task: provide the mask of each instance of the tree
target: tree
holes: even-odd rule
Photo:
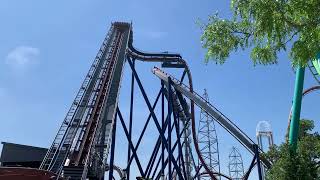
[[[315,137],[311,136],[307,136],[299,140],[299,124],[303,86],[304,74],[304,68],[307,64],[309,60],[316,58],[320,51],[320,17],[317,12],[320,12],[320,0],[231,0],[231,7],[233,14],[232,18],[228,19],[221,19],[217,13],[210,17],[208,23],[202,24],[203,34],[201,38],[203,47],[207,49],[206,57],[206,61],[212,60],[219,64],[223,64],[233,51],[251,49],[251,58],[254,64],[261,64],[266,65],[278,63],[278,53],[281,51],[288,51],[293,65],[297,67],[296,82],[293,103],[292,120],[290,126],[289,141],[290,145],[285,144],[274,149],[274,153],[279,155],[280,159],[275,162],[275,173],[271,172],[269,178],[280,179],[312,179],[317,176],[311,173],[319,171],[313,167],[313,163],[318,160],[318,154],[311,150],[311,147],[318,148],[319,144],[318,142],[315,147],[311,140],[318,139],[318,135]],[[299,141],[298,150],[296,151],[298,139]],[[306,163],[313,162],[310,164]]]
[[[314,126],[314,122],[310,120],[302,119],[301,121],[300,119],[299,139],[297,146],[296,156],[291,156],[289,152],[289,145],[286,143],[284,143],[279,146],[274,146],[266,155],[267,158],[272,161],[273,165],[271,169],[268,171],[266,179],[269,180],[296,180],[294,179],[303,180],[315,180],[320,178],[319,166],[320,166],[319,160],[320,156],[320,135],[316,132],[312,132]]]
[[[202,24],[203,34],[201,38],[203,47],[207,49],[206,60],[213,60],[217,63],[224,63],[232,51],[243,50],[247,48],[251,48],[251,58],[254,64],[261,64],[265,65],[277,63],[277,56],[280,51],[289,51],[289,55],[294,66],[305,66],[310,59],[315,58],[320,49],[320,0],[231,0],[231,8],[233,13],[233,17],[229,19],[221,19],[217,13],[210,17],[208,23]]]

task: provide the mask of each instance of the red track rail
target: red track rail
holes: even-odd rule
[[[119,50],[122,43],[122,39],[123,39],[122,33],[119,33],[116,39],[116,47],[115,47],[111,57],[109,66],[104,75],[100,90],[97,97],[92,113],[92,115],[87,126],[86,130],[81,146],[80,145],[80,150],[75,160],[75,164],[76,166],[80,165],[84,165],[89,157],[91,149],[97,129],[99,119],[103,108],[103,104],[106,98],[107,93],[110,86],[110,82],[116,62],[115,62],[119,53]]]

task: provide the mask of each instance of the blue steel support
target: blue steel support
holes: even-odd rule
[[[148,164],[147,167],[146,171],[147,177],[149,177],[152,170],[152,168],[156,159],[156,157],[159,151],[160,145],[161,144],[162,144],[163,147],[163,143],[161,143],[161,139],[161,138],[159,135],[157,142],[157,144],[155,146],[152,154]],[[162,132],[164,135],[167,127],[166,125],[168,124],[169,113],[166,118],[166,121],[163,121],[163,124],[161,130],[162,128]],[[163,97],[164,95],[163,87],[161,88],[162,94]],[[164,106],[163,104],[162,108],[163,114],[164,112]],[[162,119],[164,120],[164,116]],[[164,153],[161,154],[161,155],[162,156]]]
[[[157,144],[155,146],[152,154],[148,164],[147,167],[146,171],[147,177],[149,177],[151,172],[153,168],[152,168],[156,159],[156,157],[160,149],[159,149],[161,144],[164,144],[162,143],[161,142],[161,137],[160,134],[157,140]],[[169,114],[168,115],[165,122],[164,121],[165,126],[162,126],[162,131],[163,135],[165,133],[168,122]],[[162,153],[161,156],[163,155]],[[162,110],[164,110],[163,108]]]
[[[249,168],[245,174],[243,178],[245,180],[247,180],[251,172],[255,165],[256,159],[256,154],[255,154],[253,159],[252,160],[250,165]]]
[[[164,170],[166,168],[168,161],[168,156],[167,158],[164,162],[164,165],[162,166]],[[172,149],[173,153],[178,144],[178,141],[176,141]],[[154,179],[155,174],[157,170],[157,168],[159,167],[156,167],[152,176],[152,179]],[[158,166],[158,164],[160,164],[161,159],[158,159],[157,165]],[[179,136],[180,139],[183,133],[183,131],[182,131]],[[166,125],[167,123],[168,118],[165,122]],[[180,156],[178,155],[177,159],[179,159]],[[172,124],[172,128],[170,129],[173,129],[174,128]],[[159,173],[161,173],[161,169],[160,171]],[[160,174],[158,174],[159,177]]]
[[[254,158],[253,158],[248,170],[246,170],[248,171],[244,174],[243,179],[246,180],[248,179],[251,172],[255,165],[257,164],[257,167],[259,180],[260,180],[264,179],[262,177],[262,170],[261,166],[260,157],[259,146],[255,144],[253,144],[253,149],[255,150],[254,154],[255,152]]]
[[[166,132],[168,122],[169,114],[168,115],[165,122],[164,123],[165,126],[164,127],[163,132],[162,130],[163,134],[165,134],[165,130]],[[172,148],[172,152],[174,151],[178,141],[176,141],[173,150]],[[155,156],[151,165],[151,167],[153,166],[154,162],[156,159],[156,158]],[[156,169],[154,170],[157,170],[160,162],[160,158],[159,161],[156,166]],[[151,168],[148,174],[148,178],[151,172],[152,168]],[[174,128],[174,124],[172,124],[171,127],[172,130]],[[158,141],[160,141],[160,135],[158,138]],[[156,148],[159,149],[159,148],[160,147]],[[165,155],[163,154],[162,154],[163,156]],[[163,142],[162,144],[164,144]],[[164,167],[163,169],[165,169]]]
[[[182,151],[182,147],[179,134],[180,132],[178,114],[176,114],[173,110],[173,99],[172,94],[173,92],[171,86],[171,78],[169,78],[168,81],[168,109],[169,107],[171,111],[167,110],[171,113],[172,112],[174,120],[173,121],[173,125],[174,125],[176,129],[176,133],[177,137],[176,143],[178,143],[178,156],[179,154],[180,158],[178,158],[180,163],[179,163],[181,167],[181,161],[182,163],[182,169],[185,177],[187,177],[187,175],[185,167],[184,159]],[[170,139],[171,141],[171,138]]]
[[[148,178],[150,174],[153,166],[156,156],[154,155],[156,150],[157,150],[157,153],[160,147],[156,144],[154,148],[153,152],[149,161],[146,171],[147,176]],[[164,122],[164,127],[163,125],[164,129],[163,127],[162,131],[164,135],[167,127],[169,115],[167,115],[166,120]],[[157,140],[157,143],[161,142],[161,137],[160,134]],[[174,126],[173,124],[171,129],[173,129],[173,125]],[[150,167],[151,169],[149,169]],[[172,130],[171,131],[172,133]]]
[[[154,177],[158,169],[162,159],[162,157],[161,155],[157,162],[156,166],[153,172],[151,180],[152,179],[154,179]],[[160,175],[161,173],[161,168],[160,170]]]
[[[175,128],[176,126],[176,132],[178,139],[177,137],[178,147],[178,152],[180,156],[180,157],[179,161],[180,160],[182,164],[182,169],[185,177],[187,177],[185,166],[184,157],[183,158],[182,147],[181,142],[179,136],[180,128],[179,123],[179,119],[177,119],[177,117],[178,115],[174,113],[173,113]],[[171,87],[170,88],[171,90]]]
[[[182,84],[185,77],[187,71],[185,70],[184,69],[182,76],[180,80],[181,85]]]
[[[168,162],[169,160],[168,164],[169,162],[168,171],[168,175],[170,180],[172,179],[172,173],[171,175],[172,169],[172,158],[171,154],[174,154],[172,153],[171,142],[171,119],[172,107],[171,109],[172,105],[172,100],[171,83],[171,78],[169,78],[168,81],[168,113],[169,117],[168,122],[168,151],[169,157]]]
[[[132,72],[131,81],[131,87],[130,108],[129,126],[129,137],[131,140],[132,134],[132,127],[133,111],[133,107],[134,101],[133,103],[134,95],[134,76]],[[127,160],[127,164],[129,164],[130,159],[131,155],[131,152],[129,144],[128,145]],[[127,180],[130,180],[130,166],[131,168],[130,164],[126,169],[127,173]],[[133,67],[135,67],[135,59],[131,60],[133,61]]]
[[[152,154],[153,158],[153,159],[150,165],[150,168],[147,175],[148,178],[152,170],[152,168],[156,159],[156,157],[157,153],[155,156],[153,155]],[[165,124],[164,128],[162,132],[163,132],[164,135],[168,124],[169,113],[166,118],[166,121],[163,123]],[[157,146],[154,148],[154,152],[156,149],[158,153],[159,152],[159,148],[161,147]],[[171,132],[169,133],[172,133],[172,129],[174,128],[174,124],[172,124],[171,127]],[[162,141],[159,140],[161,139],[159,135],[157,142],[157,143]],[[176,147],[176,144],[175,145]],[[173,150],[174,152],[174,149]],[[150,161],[149,162],[150,164]],[[148,165],[149,167],[149,164]]]
[[[117,115],[116,114],[114,121],[112,129],[112,136],[111,149],[109,168],[109,179],[111,180],[113,178],[113,174],[114,158],[115,146],[116,130]]]
[[[163,169],[165,169],[168,163],[168,156],[165,160],[164,164]],[[185,127],[180,133],[178,138],[181,138],[185,130]],[[176,141],[172,149],[174,151],[178,144],[178,142]],[[161,174],[160,175],[161,171],[160,171],[157,176],[158,178]],[[180,153],[177,158],[179,159],[180,157]],[[154,175],[153,174],[152,179],[154,179]]]
[[[166,139],[163,133],[162,134],[161,126],[160,126],[157,118],[153,110],[152,109],[150,102],[145,92],[139,77],[138,76],[136,72],[130,59],[128,59],[128,62],[131,68],[132,72],[133,72],[138,85],[140,89],[144,99],[147,105],[149,110],[152,114],[153,120],[154,121],[158,131],[159,132],[161,137],[165,143],[165,147],[169,153],[169,150],[168,143],[166,143]],[[179,177],[180,179],[184,179],[182,174],[178,166],[176,161],[173,156],[173,154],[168,153],[168,156],[171,158],[172,162],[172,163],[176,169]]]
[[[139,138],[135,147],[135,151],[137,151],[138,148],[144,135],[144,134],[149,123],[151,118],[151,113],[150,113],[144,126]],[[154,110],[156,106],[161,94],[161,89],[158,94],[154,104],[152,108]],[[131,156],[127,166],[130,166],[132,162],[133,158],[133,156]]]
[[[151,175],[152,178],[153,176],[158,169],[161,161],[161,155],[160,157],[159,155],[158,160],[154,168],[154,170],[152,166],[152,169],[150,169],[148,176],[149,179]],[[154,164],[156,160],[156,159],[155,157],[152,165],[153,166],[154,166]],[[152,172],[152,176],[151,174]]]
[[[164,129],[164,83],[162,79],[161,82],[161,88],[162,92],[161,99],[162,103],[161,104],[161,122],[162,132]],[[164,168],[165,156],[164,158],[165,149],[164,142],[162,142],[161,145],[161,153],[162,151],[161,156],[161,176],[165,176],[164,172]],[[165,133],[164,131],[163,133]],[[155,171],[156,173],[156,170]],[[154,178],[154,175],[153,176]]]
[[[145,174],[144,173],[139,159],[133,145],[131,139],[129,139],[129,134],[124,121],[121,113],[118,107],[117,108],[117,113],[119,117],[121,123],[126,136],[130,146],[132,152],[139,170],[139,171],[143,178],[145,177]]]
[[[154,164],[154,162],[158,154],[161,143],[160,139],[157,140],[159,141],[157,141],[152,153],[151,157],[150,157],[145,173],[147,178],[148,177],[149,179],[149,176],[152,170],[152,168]]]
[[[184,165],[182,150],[181,140],[180,142],[180,140],[182,135],[184,131],[183,130],[180,135],[179,132],[180,132],[179,125],[179,119],[178,121],[177,116],[173,111],[174,119],[174,123],[172,124],[171,133],[174,126],[176,129],[176,131],[177,139],[172,150],[173,153],[178,144],[178,152],[179,154],[178,156],[179,162],[182,158],[182,164]],[[164,157],[162,156],[163,157],[159,158],[155,169],[152,176],[152,179],[154,179],[155,174],[157,171],[159,165],[162,159],[164,161]],[[160,175],[162,175],[162,169],[166,168],[165,167],[164,162],[161,162],[163,163],[162,167],[160,171]],[[185,178],[186,177],[186,173],[185,168],[186,167],[182,166],[184,174]],[[149,174],[146,176],[149,177]],[[167,119],[168,121],[168,117],[167,115]],[[161,109],[164,110],[164,109],[165,108]],[[164,129],[163,129],[164,131],[166,130]],[[149,173],[151,171],[150,169]],[[172,171],[171,175],[173,173]],[[155,157],[154,160],[155,162]],[[163,106],[164,108],[164,105]],[[163,156],[163,153],[162,154]]]
[[[164,159],[164,154],[165,153],[161,154],[161,158],[159,158],[157,163],[156,167],[152,176],[152,179],[154,179],[155,174],[162,159],[162,156]],[[161,167],[164,169],[166,168],[167,162],[165,162],[169,160],[168,159],[167,157],[166,161],[163,162],[164,165]],[[173,153],[175,149],[178,144],[178,142],[176,141],[172,149]],[[168,123],[168,115],[167,118],[165,122],[164,123],[165,125],[169,124]],[[165,133],[166,130],[166,126],[165,127],[163,134],[164,133]],[[181,132],[179,138],[181,138],[182,134]],[[171,130],[172,128],[173,130],[174,126],[173,124]],[[160,168],[160,172],[161,174],[161,170]],[[160,138],[159,136],[158,141]],[[178,158],[179,160],[179,155]]]
[[[200,179],[199,174],[200,171],[202,167],[202,165],[201,165],[197,167],[194,177],[191,179]]]
[[[262,171],[260,159],[259,149],[258,145],[254,144],[255,154],[257,163],[257,167],[258,171],[259,180],[262,180],[263,179],[262,175]]]
[[[158,173],[157,178],[154,178],[156,173],[157,168],[156,170],[155,168],[155,171],[154,171],[151,179],[158,179],[158,178],[161,174],[160,175],[161,171]],[[168,157],[167,157],[164,163],[164,167],[167,167],[168,163]],[[173,145],[173,152],[174,150],[177,145],[177,141],[174,147]],[[178,154],[177,159],[181,158],[181,154]],[[158,162],[157,164],[160,163],[160,158]],[[172,173],[173,175],[174,170]]]

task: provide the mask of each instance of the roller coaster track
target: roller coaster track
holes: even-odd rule
[[[183,69],[183,74],[180,81],[166,74],[156,67],[153,71],[163,81],[168,82],[168,78],[173,79],[173,85],[175,89],[173,106],[174,114],[178,114],[183,121],[191,121],[192,136],[197,156],[211,179],[215,180],[217,175],[228,177],[215,172],[211,172],[203,158],[197,142],[195,116],[195,103],[202,108],[209,114],[244,146],[250,152],[254,154],[254,142],[232,122],[212,105],[204,100],[201,96],[194,92],[191,73],[186,61],[178,53],[148,53],[140,51],[133,47],[133,36],[132,27],[130,23],[114,22],[101,47],[73,103],[41,165],[40,169],[50,171],[60,176],[68,177],[72,179],[82,179],[91,178],[103,179],[105,169],[116,169],[124,179],[123,172],[117,167],[109,168],[107,161],[110,145],[113,152],[112,144],[114,143],[116,116],[120,116],[118,105],[119,94],[123,72],[123,67],[127,59],[131,67],[133,66],[131,60],[139,60],[145,62],[157,62],[162,63],[162,67]],[[190,111],[182,97],[182,94],[190,100]],[[265,166],[270,167],[269,161],[261,157],[261,160]],[[188,79],[188,85],[184,85],[183,80],[186,76]],[[190,146],[186,144],[186,155]],[[187,161],[191,161],[190,157],[185,157]],[[169,103],[171,94],[167,98]],[[113,160],[113,153],[109,158]],[[148,106],[150,111],[151,106],[149,102]],[[170,85],[167,90],[171,92]],[[136,158],[137,155],[132,151]],[[137,73],[133,70],[133,74]],[[184,111],[181,115],[180,111]],[[190,143],[186,141],[183,143]]]
[[[315,91],[319,91],[320,90],[320,86],[314,86],[312,87],[307,89],[303,91],[303,93],[302,97],[304,97],[309,94]],[[291,107],[288,119],[288,124],[286,134],[286,140],[288,143],[289,138],[288,140],[289,136],[290,126],[292,115],[292,107]]]
[[[317,57],[317,58],[313,60],[308,62],[308,67],[315,80],[320,84],[320,57]],[[286,134],[286,142],[288,142],[289,138],[290,125],[292,116],[292,107],[291,107],[288,119],[288,124]],[[320,86],[314,86],[305,90],[304,91],[302,97],[304,97],[308,94],[309,94],[314,91],[320,90]]]
[[[250,153],[255,154],[255,150],[253,149],[254,141],[249,138],[244,132],[222,113],[211,104],[207,101],[201,96],[195,92],[191,92],[189,86],[187,86],[168,74],[164,72],[160,69],[156,67],[151,71],[162,80],[166,82],[167,82],[170,77],[176,90],[180,92],[188,98],[194,102],[211,116],[223,127],[234,137],[247,149]],[[266,165],[265,166],[269,167],[271,166],[270,162],[266,159],[265,158],[261,158],[262,162]]]
[[[148,62],[161,62],[164,67],[184,68],[184,71],[187,75],[189,83],[189,91],[193,93],[193,89],[192,76],[190,70],[185,60],[183,59],[182,58],[180,54],[158,53],[145,53],[141,51],[136,50],[133,46],[132,43],[132,35],[128,46],[128,55],[136,59]],[[216,179],[216,177],[212,171],[210,170],[201,154],[198,143],[197,142],[195,122],[194,107],[194,101],[191,100],[190,105],[191,103],[191,114],[190,114],[192,129],[192,133],[193,141],[195,146],[196,152],[199,158],[205,169],[208,173],[211,179]]]
[[[308,67],[316,81],[320,84],[320,58],[319,60],[320,56],[319,58],[313,60],[308,63]]]

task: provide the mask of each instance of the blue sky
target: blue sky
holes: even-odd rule
[[[30,1],[2,0],[0,4],[0,111],[0,141],[6,141],[45,147],[49,146],[91,63],[112,21],[125,21],[133,23],[134,39],[134,47],[148,51],[166,51],[179,52],[187,61],[192,71],[195,89],[202,94],[204,87],[208,90],[211,102],[251,137],[255,140],[255,126],[260,120],[265,120],[271,123],[274,133],[275,143],[279,144],[283,141],[293,93],[294,81],[294,74],[292,70],[286,53],[281,53],[279,57],[279,64],[271,66],[253,66],[250,60],[249,51],[240,51],[232,54],[224,65],[217,65],[213,63],[204,64],[204,58],[205,50],[201,48],[200,38],[201,32],[199,27],[195,22],[199,19],[206,21],[208,16],[218,11],[222,17],[230,17],[229,1],[205,0],[200,1],[182,0],[171,1],[125,0],[92,0],[48,1],[34,0]],[[302,117],[318,120],[320,115],[316,105],[320,101],[319,93],[314,93],[304,99]],[[155,93],[154,88],[160,85],[150,71],[153,65],[146,65],[139,63],[139,69],[147,91],[152,98]],[[218,129],[218,135],[221,143],[222,163],[226,167],[228,152],[233,144],[229,142],[230,138],[222,129]],[[124,76],[120,105],[125,110],[129,92],[125,92],[130,74]],[[316,84],[307,70],[305,88]],[[137,100],[137,112],[145,112],[147,107]],[[245,158],[245,166],[249,164],[250,158]]]

